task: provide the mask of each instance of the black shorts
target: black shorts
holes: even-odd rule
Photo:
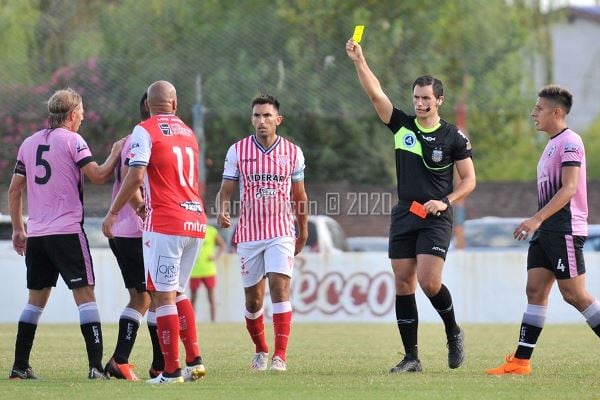
[[[568,279],[573,278],[586,273],[583,249],[586,237],[582,236],[575,236],[568,234],[536,231],[531,239],[527,259],[527,269],[538,268],[544,268],[554,273],[556,279]]]
[[[95,285],[94,271],[87,238],[83,232],[81,233],[51,235],[27,238],[25,260],[27,268],[27,289],[39,290],[50,287],[56,287],[59,273],[70,290]]]
[[[416,258],[416,254],[430,254],[440,257],[445,260],[450,242],[452,237],[452,209],[438,217],[429,214],[423,219],[409,211],[410,204],[398,203],[392,210],[389,239],[389,249],[388,254],[390,259],[395,259]]]
[[[108,240],[110,247],[117,260],[126,288],[129,289],[135,288],[137,292],[142,293],[146,291],[144,263],[143,259],[142,238],[132,238],[116,237]]]

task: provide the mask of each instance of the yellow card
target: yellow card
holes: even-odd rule
[[[361,41],[364,29],[364,25],[356,25],[354,29],[353,37],[353,41],[356,43],[360,43],[360,41]]]

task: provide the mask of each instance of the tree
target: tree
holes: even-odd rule
[[[257,93],[271,93],[280,99],[285,120],[280,132],[304,147],[311,180],[390,184],[395,181],[393,141],[390,132],[378,121],[367,97],[362,92],[352,64],[347,58],[343,47],[355,24],[366,24],[363,46],[369,62],[395,105],[411,112],[411,91],[413,79],[427,73],[443,79],[447,94],[441,117],[453,123],[454,109],[461,96],[464,75],[473,77],[467,87],[469,130],[474,146],[474,156],[479,180],[531,179],[535,169],[529,155],[541,146],[527,120],[535,92],[527,65],[533,50],[532,42],[539,29],[539,5],[527,0],[482,2],[477,0],[446,1],[428,0],[398,2],[391,0],[254,0],[243,2],[208,0],[202,2],[149,0],[90,1],[60,0],[0,1],[0,40],[14,61],[0,60],[15,85],[0,87],[0,116],[25,121],[25,114],[43,120],[44,112],[38,101],[60,85],[75,85],[82,90],[88,113],[81,133],[102,152],[115,139],[128,133],[137,119],[137,101],[149,84],[158,79],[172,80],[178,90],[180,116],[191,125],[191,108],[195,101],[194,83],[198,72],[202,74],[206,109],[207,156],[220,161],[231,143],[250,133],[250,101]],[[15,131],[17,123],[0,128],[5,141],[17,143],[24,133]],[[210,172],[209,179],[220,179],[220,163]],[[17,150],[9,146],[2,150],[11,161]]]

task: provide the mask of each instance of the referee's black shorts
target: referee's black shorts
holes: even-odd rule
[[[389,249],[388,254],[390,259],[395,259],[416,258],[416,254],[428,254],[438,256],[445,260],[450,242],[452,237],[452,210],[451,208],[440,216],[436,216],[429,214],[423,219],[409,211],[410,203],[399,202],[392,210],[389,239]]]

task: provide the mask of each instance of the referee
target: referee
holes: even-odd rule
[[[418,372],[422,370],[417,348],[418,314],[415,296],[417,282],[444,322],[448,348],[448,366],[453,369],[460,367],[464,360],[464,332],[456,323],[451,295],[448,289],[441,281],[442,271],[452,234],[452,204],[471,193],[475,187],[476,181],[469,140],[454,126],[439,118],[438,112],[444,100],[442,82],[430,76],[419,77],[413,84],[413,104],[415,115],[409,115],[394,107],[367,63],[360,46],[351,39],[346,42],[346,52],[354,63],[360,83],[373,104],[378,116],[394,134],[399,203],[392,209],[389,242],[389,254],[395,279],[396,293],[395,307],[398,327],[405,351],[405,357],[389,372],[394,373]],[[461,182],[453,187],[453,169],[455,165]]]

